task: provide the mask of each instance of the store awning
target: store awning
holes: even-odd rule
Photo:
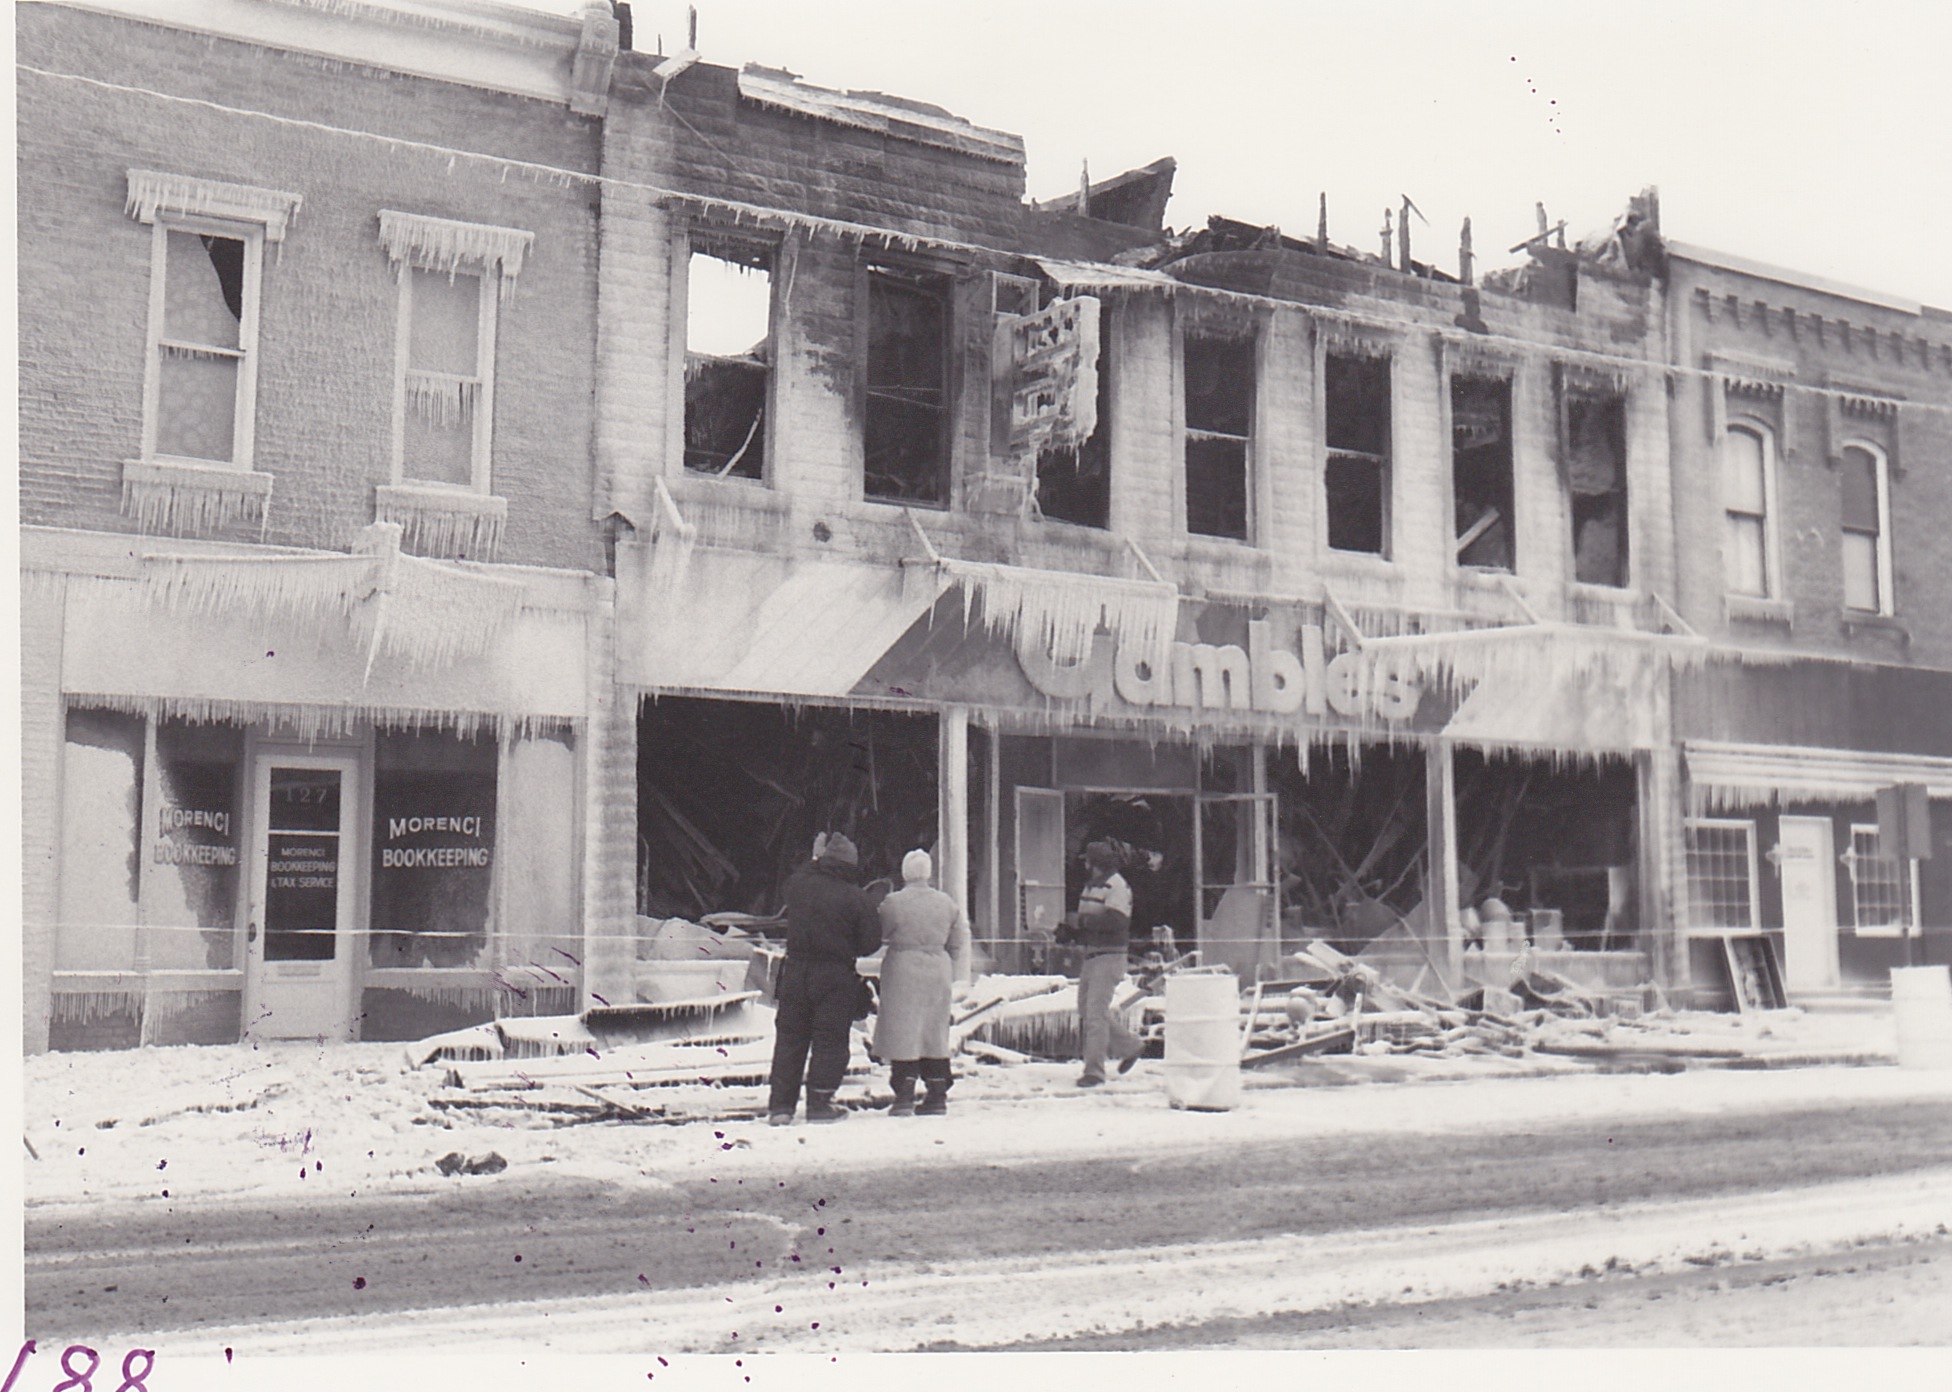
[[[1932,797],[1952,797],[1952,758],[1786,746],[1689,741],[1684,744],[1685,773],[1692,805],[1707,812],[1802,802],[1870,802],[1879,789],[1902,783],[1924,783]]]

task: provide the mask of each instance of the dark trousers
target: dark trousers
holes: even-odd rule
[[[798,1104],[803,1073],[808,1093],[832,1093],[841,1085],[849,1059],[851,1026],[859,996],[859,980],[852,963],[795,961],[790,957],[781,964],[776,984],[776,1042],[771,1066],[769,1112],[790,1114]]]

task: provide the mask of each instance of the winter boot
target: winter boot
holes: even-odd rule
[[[834,1089],[808,1089],[806,1117],[809,1122],[820,1123],[843,1121],[849,1117],[849,1111],[834,1104]]]
[[[921,1060],[919,1065],[922,1078],[926,1087],[926,1096],[916,1109],[915,1114],[921,1116],[934,1116],[947,1115],[947,1095],[953,1081],[950,1064],[946,1058]]]
[[[778,1127],[791,1125],[794,1119],[794,1111],[780,1111],[776,1110],[768,1112],[767,1121],[770,1126]]]
[[[913,1116],[917,1113],[914,1096],[919,1069],[918,1063],[913,1060],[896,1060],[891,1065],[890,1082],[894,1097],[889,1115],[899,1117]]]

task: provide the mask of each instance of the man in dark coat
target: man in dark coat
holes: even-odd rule
[[[839,833],[828,836],[817,859],[792,873],[785,886],[787,949],[776,982],[776,1040],[772,1063],[768,1121],[774,1125],[790,1124],[798,1103],[804,1073],[808,1121],[839,1121],[848,1115],[832,1103],[849,1060],[851,1027],[864,989],[854,961],[881,948],[879,916],[857,881],[857,849]]]

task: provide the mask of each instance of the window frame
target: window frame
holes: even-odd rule
[[[1910,936],[1917,887],[1912,865],[1907,861],[1881,854],[1866,855],[1858,850],[1859,837],[1867,836],[1882,847],[1878,823],[1851,822],[1849,850],[1838,858],[1847,868],[1851,892],[1851,930],[1855,936],[1867,938],[1902,938]],[[1866,860],[1875,860],[1895,867],[1899,917],[1897,922],[1865,924],[1860,892],[1859,863]]]
[[[263,222],[158,208],[152,220],[141,460],[152,464],[200,466],[247,473],[253,471],[263,259],[267,230]],[[218,460],[159,451],[163,359],[170,341],[166,336],[169,239],[172,233],[218,236],[243,241],[244,251],[237,349],[238,374],[233,413],[231,460]],[[183,340],[181,345],[204,350],[209,348]]]
[[[864,255],[858,264],[859,350],[856,384],[860,406],[856,442],[859,452],[859,496],[864,502],[941,511],[953,509],[957,498],[957,448],[961,395],[956,345],[959,341],[958,287],[960,276],[959,268],[925,260],[890,256]],[[934,298],[940,310],[940,370],[937,441],[937,477],[940,487],[940,497],[900,496],[870,491],[868,476],[869,411],[877,392],[873,374],[875,272],[885,272],[902,291]]]
[[[1634,535],[1634,501],[1637,491],[1632,485],[1633,400],[1632,391],[1597,387],[1575,380],[1561,382],[1558,391],[1560,474],[1565,506],[1567,548],[1565,555],[1566,573],[1576,587],[1615,593],[1634,590],[1636,584],[1638,552]],[[1603,408],[1617,412],[1619,460],[1616,488],[1605,494],[1581,494],[1574,488],[1572,475],[1573,417],[1576,407]],[[1617,581],[1585,579],[1579,575],[1580,558],[1578,505],[1580,498],[1610,497],[1617,500],[1619,552]]]
[[[1382,563],[1394,560],[1394,528],[1397,509],[1394,496],[1396,475],[1394,460],[1397,355],[1393,352],[1362,353],[1323,343],[1317,354],[1318,408],[1316,414],[1317,438],[1320,442],[1320,483],[1321,511],[1320,544],[1323,551],[1338,558],[1365,557]],[[1334,446],[1330,439],[1329,364],[1332,359],[1379,364],[1387,399],[1382,428],[1382,450],[1379,454]],[[1361,460],[1373,464],[1380,476],[1379,550],[1371,551],[1335,547],[1331,534],[1328,483],[1329,468],[1336,458]]]
[[[396,317],[396,354],[390,483],[399,486],[448,490],[484,495],[492,492],[492,454],[499,302],[502,294],[501,269],[493,264],[458,265],[447,272],[409,259],[400,268]],[[413,286],[417,275],[441,275],[477,277],[476,376],[472,380],[476,387],[470,450],[470,480],[466,484],[417,476],[407,471],[406,435],[411,396],[409,378],[416,370],[411,366]]]
[[[780,368],[787,307],[783,288],[790,278],[792,253],[786,239],[699,221],[680,229],[674,241],[672,352],[678,380],[674,390],[677,473],[685,478],[710,479],[775,488],[780,442]],[[762,411],[757,437],[761,450],[761,470],[757,476],[692,469],[688,463],[690,415],[687,394],[692,353],[690,345],[692,261],[701,254],[739,265],[736,257],[717,257],[713,245],[741,248],[764,257],[768,286],[765,375]]]
[[[1716,464],[1721,562],[1723,595],[1739,600],[1776,602],[1782,600],[1781,556],[1777,467],[1776,432],[1771,425],[1755,417],[1745,415],[1728,419],[1717,447]],[[1752,513],[1736,513],[1722,494],[1724,477],[1721,453],[1728,436],[1738,432],[1752,435],[1760,441],[1764,513],[1760,516],[1763,552],[1762,581],[1765,588],[1760,595],[1731,588],[1729,571],[1728,524],[1731,515],[1754,517]]]
[[[1520,477],[1521,460],[1516,435],[1521,406],[1517,366],[1468,361],[1448,363],[1443,375],[1442,398],[1443,441],[1446,464],[1444,477],[1447,499],[1446,556],[1449,570],[1457,574],[1517,577],[1521,572],[1522,548],[1529,546],[1519,525]],[[1464,560],[1462,541],[1473,528],[1457,529],[1459,454],[1456,432],[1456,403],[1459,386],[1465,383],[1487,384],[1502,388],[1504,413],[1505,493],[1508,499],[1507,513],[1501,520],[1506,530],[1508,559],[1503,565]]]
[[[1873,460],[1878,530],[1874,536],[1875,576],[1877,591],[1875,607],[1867,609],[1850,605],[1846,580],[1844,609],[1848,615],[1889,617],[1895,615],[1895,601],[1891,539],[1890,474],[1888,454],[1882,446],[1862,437],[1851,437],[1842,443],[1837,456],[1848,464],[1848,451],[1855,449],[1864,452]],[[1840,515],[1840,578],[1842,578],[1842,534],[1865,535],[1861,530],[1842,524]]]
[[[1194,542],[1259,546],[1265,507],[1260,495],[1257,442],[1262,404],[1263,353],[1266,336],[1258,322],[1244,330],[1221,331],[1217,325],[1180,320],[1174,342],[1175,389],[1173,402],[1174,420],[1179,441],[1178,457],[1177,524],[1180,534]],[[1193,339],[1245,345],[1251,366],[1246,409],[1246,434],[1238,435],[1192,427],[1187,420],[1189,376],[1186,369],[1186,350]],[[1191,525],[1191,481],[1188,451],[1195,439],[1240,441],[1242,460],[1243,523],[1241,536],[1196,530]]]
[[[1688,923],[1690,930],[1712,933],[1761,931],[1760,887],[1756,824],[1753,819],[1704,817],[1686,817],[1683,824],[1683,856],[1682,871],[1688,906]],[[1741,925],[1699,922],[1696,915],[1703,905],[1695,890],[1696,880],[1691,859],[1694,853],[1692,833],[1698,830],[1742,831],[1744,839],[1749,923]]]

